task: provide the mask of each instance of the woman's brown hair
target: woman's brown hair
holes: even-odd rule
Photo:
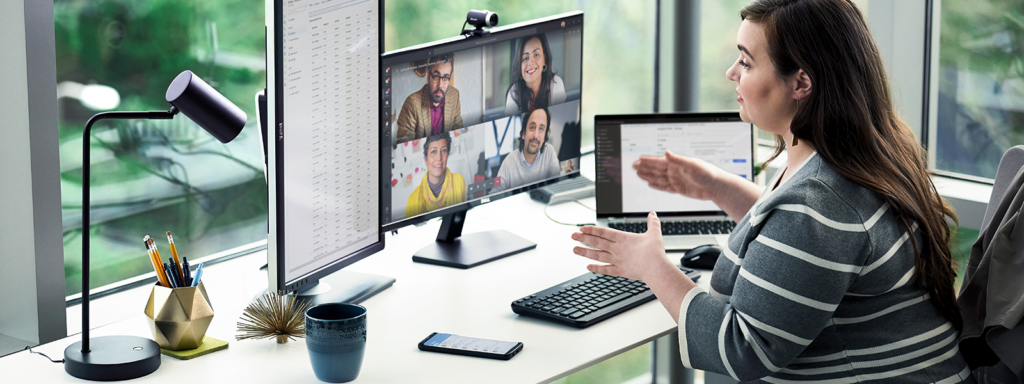
[[[525,113],[537,108],[548,107],[550,98],[550,85],[553,80],[555,74],[553,70],[553,59],[551,55],[551,50],[547,40],[545,34],[541,33],[520,39],[517,52],[517,56],[512,58],[511,75],[511,84],[506,92],[511,94],[512,98],[516,103],[519,108],[520,113]],[[542,76],[538,94],[534,95],[533,91],[526,85],[521,73],[522,57],[525,52],[525,46],[529,41],[534,39],[538,39],[542,46],[542,50],[545,61],[545,67],[541,69]],[[531,101],[533,105],[531,109]]]
[[[954,285],[955,273],[950,246],[951,231],[946,218],[956,221],[956,214],[937,192],[926,168],[925,152],[906,123],[901,119],[894,107],[888,82],[880,55],[861,13],[850,0],[756,0],[741,11],[741,17],[764,27],[769,55],[778,76],[787,77],[802,69],[811,80],[812,88],[810,95],[801,101],[790,130],[799,141],[809,143],[828,166],[842,176],[880,195],[890,206],[893,213],[908,232],[914,249],[917,284],[926,289],[938,311],[960,331],[963,319],[955,300]],[[776,136],[778,146],[769,161],[777,157],[783,150],[782,136]],[[914,234],[913,224],[917,224],[921,233],[921,245]]]

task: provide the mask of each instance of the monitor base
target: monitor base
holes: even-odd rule
[[[463,269],[467,269],[522,252],[536,248],[537,244],[521,237],[504,230],[494,230],[463,235],[449,242],[439,240],[417,251],[413,257],[414,262],[425,263]]]
[[[348,303],[357,304],[392,286],[397,280],[393,277],[369,274],[343,270],[338,271],[320,279],[318,283],[309,285],[303,290],[297,293],[299,299],[311,301],[316,305],[327,303]],[[253,302],[269,292],[265,290],[253,298]]]

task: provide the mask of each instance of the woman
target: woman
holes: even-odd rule
[[[739,59],[726,73],[736,83],[741,118],[774,135],[788,150],[787,166],[764,189],[698,159],[672,154],[643,158],[633,166],[652,187],[714,202],[739,222],[714,270],[708,294],[702,291],[666,258],[656,214],[650,213],[647,234],[629,234],[604,228],[584,227],[571,237],[597,249],[575,247],[574,252],[602,263],[588,266],[589,271],[644,280],[678,324],[683,365],[729,375],[739,380],[849,382],[879,380],[902,382],[974,382],[955,342],[962,323],[953,292],[954,278],[946,219],[956,216],[938,195],[926,172],[922,148],[894,109],[882,62],[861,14],[849,0],[758,0],[744,8],[738,37]]]
[[[522,39],[517,52],[518,69],[513,65],[512,76],[513,80],[507,92],[506,103],[506,116],[526,113],[538,108],[544,108],[565,102],[566,97],[563,80],[553,72],[551,50],[544,34],[538,34]]]
[[[451,146],[451,135],[446,132],[441,134],[429,136],[423,146],[427,173],[409,197],[407,203],[405,217],[408,218],[465,201],[466,185],[462,175],[450,171],[447,167],[447,163]]]

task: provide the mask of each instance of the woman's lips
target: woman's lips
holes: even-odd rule
[[[537,70],[537,68],[532,68],[534,69],[529,69],[525,72],[529,75],[533,75]]]
[[[738,96],[737,99],[738,102],[742,102],[745,100],[742,97]]]

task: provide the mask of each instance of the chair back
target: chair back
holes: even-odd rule
[[[1007,191],[1006,191],[1015,177],[1024,167],[1024,145],[1018,145],[1011,148],[1005,152],[999,164],[991,196],[982,223],[990,223],[998,207],[1000,201]]]

